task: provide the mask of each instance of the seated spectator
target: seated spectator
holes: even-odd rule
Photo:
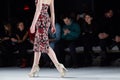
[[[97,24],[94,20],[92,14],[88,13],[85,13],[83,19],[85,21],[82,21],[81,29],[81,33],[80,38],[75,42],[71,44],[76,46],[74,46],[74,50],[75,52],[73,53],[76,53],[75,48],[82,45],[84,48],[84,62],[83,60],[84,66],[90,66],[92,64],[92,60],[93,52],[92,47],[96,45],[95,44],[98,42],[97,31]]]
[[[96,44],[98,40],[97,33],[98,35],[97,29],[98,25],[97,24],[93,18],[92,14],[88,13],[86,13],[84,17],[84,22],[82,26],[81,25],[82,31],[81,29],[82,33],[83,42],[84,44],[83,43],[84,47],[84,52],[85,52],[89,53],[90,51],[90,53],[93,52],[92,48],[95,44],[95,42]]]
[[[112,35],[113,30],[112,30],[115,24],[115,19],[113,14],[113,10],[111,9],[107,9],[109,10],[106,10],[103,17],[100,21],[99,33],[98,36],[100,41],[100,45],[102,52],[100,54],[102,58],[102,60],[101,65],[105,65],[106,63],[106,59],[105,61],[106,58],[107,53],[106,55],[107,52],[107,49],[110,44],[111,44],[112,40],[113,33]]]
[[[114,26],[115,25],[112,29],[113,39],[112,37],[113,43],[112,45],[110,45],[109,49],[113,49],[111,48],[117,45],[120,51],[120,23],[119,19],[120,17],[119,12],[117,15],[116,13],[115,20]]]
[[[60,62],[64,63],[65,57],[66,53],[65,55],[65,50],[66,48],[70,48],[70,52],[72,56],[73,64],[75,64],[76,66],[77,62],[76,54],[73,54],[75,53],[71,50],[73,50],[71,44],[72,43],[75,41],[76,41],[76,38],[77,40],[80,34],[80,27],[77,23],[72,20],[72,18],[67,15],[65,16],[63,16],[63,20],[65,24],[63,26],[61,30],[62,30],[61,39],[56,45],[55,48],[56,55],[57,55]]]
[[[4,30],[1,36],[1,39],[0,48],[2,52],[2,53],[6,53],[10,54],[14,52],[12,51],[15,51],[15,48],[17,40],[15,33],[13,33],[11,24],[9,23],[5,23],[4,26]]]
[[[27,51],[27,49],[28,45],[27,47],[28,43],[28,39],[27,41],[28,37],[28,31],[25,26],[23,22],[18,22],[17,25],[17,30],[16,34],[18,41],[17,40],[18,50],[20,54],[20,58],[19,56],[20,62],[20,67],[26,67],[27,65],[27,58],[26,60],[27,56],[27,53],[26,55]]]

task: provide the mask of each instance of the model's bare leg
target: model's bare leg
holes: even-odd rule
[[[34,59],[32,68],[33,67],[36,65],[39,65],[40,58],[41,56],[41,52],[35,52],[34,55]]]
[[[48,55],[54,64],[57,69],[61,74],[61,77],[64,77],[65,73],[66,69],[67,70],[63,65],[64,64],[59,63],[59,62],[55,54],[55,53],[51,47],[49,47],[49,51]]]
[[[49,51],[48,55],[54,64],[58,64],[59,62],[55,54],[55,53],[51,47],[49,47]]]
[[[39,63],[41,55],[41,53],[39,52],[35,52],[34,55],[34,59],[31,71],[29,74],[30,77],[34,77],[37,72],[39,72]]]

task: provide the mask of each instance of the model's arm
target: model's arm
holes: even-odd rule
[[[51,29],[52,33],[55,33],[56,29],[55,31],[55,18],[54,5],[54,0],[52,0],[50,6],[51,19]]]
[[[37,21],[41,11],[42,5],[42,0],[38,0],[37,4],[36,5],[36,9],[32,23],[30,29],[31,33],[34,33],[35,31],[35,25]]]

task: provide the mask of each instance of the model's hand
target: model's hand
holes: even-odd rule
[[[56,32],[56,28],[55,27],[51,27],[51,32],[54,34]]]
[[[30,31],[31,33],[35,33],[35,29],[32,25],[30,28]]]

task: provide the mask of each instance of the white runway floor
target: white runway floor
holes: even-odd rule
[[[31,68],[25,68],[11,67],[8,67],[4,68],[0,68],[0,80],[120,80],[120,68],[118,67],[103,67],[105,68],[101,67],[84,67],[75,69],[69,68],[68,67],[68,72],[67,72],[65,77],[64,78],[60,78],[60,76],[56,69],[54,68],[41,68],[39,74],[39,76],[34,78],[29,78],[27,74],[29,73],[30,69]]]

